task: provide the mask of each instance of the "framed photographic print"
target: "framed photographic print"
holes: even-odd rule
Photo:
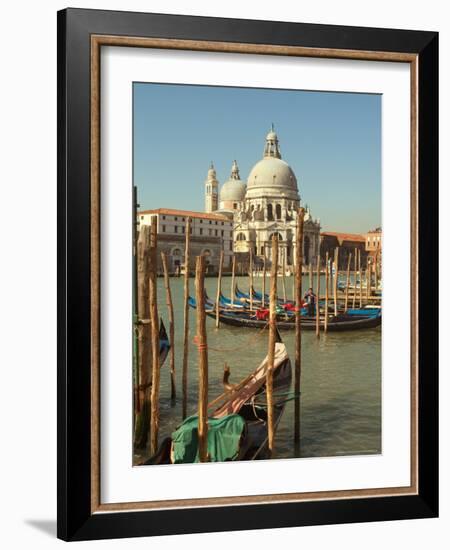
[[[58,537],[76,540],[431,517],[438,515],[437,270],[438,33],[428,32],[72,9],[58,13],[58,263],[59,267],[58,430]]]

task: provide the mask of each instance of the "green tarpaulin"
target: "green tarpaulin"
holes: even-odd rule
[[[239,451],[239,441],[245,425],[245,421],[242,417],[236,414],[232,414],[218,419],[208,418],[208,439],[207,437],[209,460],[212,462],[219,462],[236,459]],[[190,463],[199,462],[198,449],[198,416],[196,415],[187,418],[172,435],[174,463]]]

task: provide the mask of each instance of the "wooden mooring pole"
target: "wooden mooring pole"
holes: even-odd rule
[[[299,208],[298,213],[298,217],[296,239],[296,263],[295,278],[295,302],[296,306],[295,315],[295,358],[294,389],[295,399],[294,406],[294,442],[298,443],[300,440],[300,388],[302,348],[301,318],[302,298],[302,280],[303,258],[303,241],[304,219],[305,208]]]
[[[285,277],[286,264],[285,257],[285,252],[286,252],[285,248],[282,248],[283,257],[282,262],[282,275],[283,295],[283,300],[285,304],[287,300],[286,288]]]
[[[350,274],[350,270],[352,255],[353,254],[349,253],[347,267],[346,278],[345,299],[344,307],[344,311],[347,312],[348,308],[348,294],[349,290]]]
[[[219,269],[217,285],[216,300],[216,328],[219,328],[220,320],[220,309],[219,305],[220,305],[221,283],[223,266],[224,256],[224,252],[222,247],[220,254],[219,265]]]
[[[362,279],[361,260],[361,250],[358,250],[358,261],[359,281],[359,306],[361,309],[362,305]]]
[[[185,251],[184,274],[184,321],[183,344],[182,384],[182,418],[185,419],[187,415],[188,385],[188,362],[189,340],[189,277],[190,255],[190,234],[191,220],[188,216],[186,219],[185,234]],[[197,302],[197,308],[203,307],[203,298],[199,305]]]
[[[337,293],[338,289],[339,263],[339,248],[337,247],[335,248],[334,261],[334,275],[333,284],[334,306],[334,315],[337,316],[338,312],[338,304]]]
[[[353,299],[352,308],[355,309],[356,303],[356,288],[357,274],[357,264],[358,250],[359,249],[355,248],[354,265],[354,271],[353,290]]]
[[[169,273],[167,263],[167,257],[165,253],[161,251],[161,257],[164,275],[164,282],[166,294],[166,302],[169,318],[169,328],[170,350],[170,366],[171,388],[171,399],[173,402],[176,398],[175,360],[175,339],[174,314],[172,296],[170,285]]]
[[[278,252],[278,240],[277,235],[272,235],[272,253],[271,257],[272,263],[271,267],[270,296],[269,336],[268,358],[266,384],[267,406],[268,451],[271,457],[274,450],[274,411],[273,388],[273,377],[275,353],[275,348],[277,332],[276,323],[277,291]]]
[[[150,307],[151,342],[152,348],[152,375],[151,398],[150,438],[150,451],[152,455],[156,453],[158,445],[159,419],[160,370],[159,327],[159,322],[157,298],[157,244],[156,217],[152,217],[151,234],[150,263],[149,295]]]
[[[328,315],[329,295],[329,274],[330,270],[329,259],[329,253],[330,252],[326,251],[325,272],[325,306],[324,327],[324,331],[326,334],[328,327]]]
[[[320,306],[319,302],[320,296],[320,252],[317,257],[317,279],[316,302],[316,337],[320,339]]]
[[[147,225],[141,225],[137,242],[137,318],[136,322],[138,355],[137,376],[137,392],[138,396],[137,415],[135,422],[134,444],[136,448],[146,448],[148,439],[150,412],[150,402],[149,398],[150,392],[151,370],[151,335],[148,324],[144,324],[142,320],[148,320],[150,316],[149,286],[150,268],[150,254],[151,228]]]
[[[208,402],[208,357],[206,327],[206,314],[203,306],[205,291],[204,285],[205,269],[205,257],[202,255],[197,257],[196,264],[196,276],[195,281],[197,309],[196,307],[197,327],[197,341],[199,360],[199,383],[198,406],[198,428],[199,456],[200,462],[208,462],[208,456],[207,440],[208,428],[207,406]],[[202,304],[201,308],[198,304]]]
[[[235,294],[235,277],[236,261],[236,257],[233,253],[232,262],[232,269],[231,286],[230,297],[232,306],[234,306]]]
[[[378,251],[377,249],[375,256],[374,272],[375,284],[375,290],[378,290]]]
[[[265,248],[264,246],[263,266],[263,272],[262,291],[262,308],[266,307],[265,306],[266,283],[266,259]]]
[[[366,302],[368,303],[370,298],[371,290],[371,264],[368,260],[366,270]]]
[[[249,245],[249,283],[250,305],[250,309],[252,312],[253,308],[253,249],[251,243]]]

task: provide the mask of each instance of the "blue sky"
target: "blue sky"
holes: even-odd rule
[[[134,181],[138,188],[139,201],[142,209],[162,207],[201,211],[204,207],[204,183],[210,161],[214,161],[220,185],[229,178],[232,162],[237,159],[242,180],[246,179],[253,165],[262,158],[265,137],[273,121],[280,143],[282,158],[291,165],[296,175],[303,204],[308,204],[314,217],[320,218],[323,230],[361,233],[381,225],[381,95],[221,87],[134,83]]]

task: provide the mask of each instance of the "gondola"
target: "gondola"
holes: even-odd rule
[[[345,312],[339,312],[338,315],[330,315],[327,326],[329,331],[337,331],[354,330],[377,327],[381,324],[381,307],[363,307],[355,309],[349,309]],[[225,324],[236,326],[255,328],[259,327],[263,328],[267,322],[268,314],[268,309],[257,309],[253,311],[233,308],[225,306],[220,306],[219,320]],[[279,304],[277,318],[277,325],[280,329],[289,330],[295,328],[295,311],[289,310],[285,310]],[[307,309],[303,307],[301,311],[302,323],[302,327],[306,330],[315,330],[316,322],[316,316],[308,316]],[[215,319],[216,315],[215,304],[205,299],[205,311],[208,316]],[[196,302],[193,297],[189,297],[188,303],[191,308],[196,309]],[[323,324],[323,317],[320,323]],[[265,316],[260,314],[265,312]]]
[[[229,378],[230,372],[225,367],[223,383],[225,392],[208,404],[208,429],[213,431],[208,439],[208,451],[210,461],[231,461],[269,459],[266,396],[266,384],[268,361],[267,355],[258,368],[236,385],[230,384]],[[154,456],[145,461],[141,465],[184,463],[198,462],[197,417],[189,417],[173,432],[172,436],[165,439]],[[292,377],[291,363],[285,346],[278,333],[275,348],[273,379],[274,405],[274,428],[276,432],[288,398]]]
[[[341,314],[352,316],[366,316],[379,315],[382,306],[369,306],[365,306],[360,308],[351,308],[346,311],[341,310]],[[257,308],[262,306],[262,293],[255,291],[252,287],[253,301],[253,305]],[[249,294],[243,292],[236,286],[235,292],[238,297],[248,305],[249,301],[250,301]],[[278,297],[277,301],[280,306],[291,305],[292,307],[295,303],[291,300],[283,300]],[[270,297],[265,293],[265,307],[268,308],[270,301]],[[286,308],[286,315],[291,316],[295,316],[295,311]],[[321,299],[319,303],[321,309],[325,308],[325,300]],[[332,300],[330,300],[329,313],[335,309],[331,304]],[[302,317],[306,316],[306,309],[302,309]]]
[[[170,349],[170,343],[164,323],[161,317],[160,320],[159,336],[160,354],[160,366],[162,366],[167,357],[168,353]]]
[[[357,330],[378,327],[382,321],[381,311],[374,313],[357,315],[341,313],[335,316],[330,317],[327,324],[327,331],[334,332]],[[268,321],[265,319],[258,319],[256,315],[252,313],[220,311],[219,316],[220,322],[226,325],[251,328],[264,328]],[[277,321],[277,327],[281,330],[295,330],[295,316],[287,315],[282,314],[285,319],[281,318]],[[316,326],[316,317],[302,316],[302,330],[315,330]],[[205,311],[208,316],[215,318],[215,312]],[[320,324],[323,325],[323,317]]]

